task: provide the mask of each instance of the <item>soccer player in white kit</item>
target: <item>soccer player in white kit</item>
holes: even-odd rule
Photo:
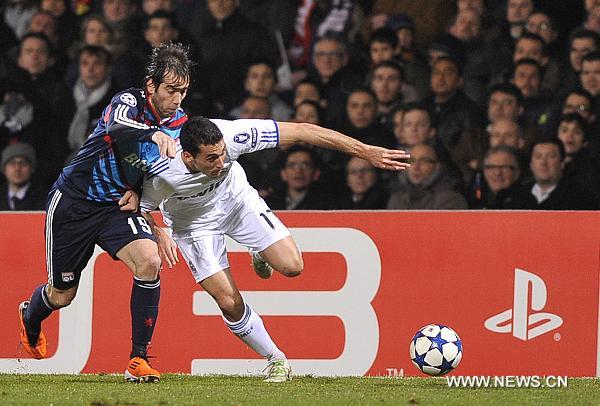
[[[334,131],[310,124],[248,119],[231,121],[194,117],[184,124],[180,137],[180,148],[174,157],[154,166],[146,175],[140,207],[144,216],[150,223],[157,239],[160,255],[170,268],[178,261],[176,246],[180,249],[195,279],[215,300],[222,312],[224,322],[233,333],[268,361],[265,382],[283,382],[290,379],[291,369],[284,354],[275,344],[267,332],[261,319],[243,299],[232,278],[226,253],[225,234],[248,248],[253,256],[253,265],[258,275],[264,278],[270,277],[273,269],[288,277],[298,276],[303,270],[302,256],[289,231],[259,196],[257,191],[248,183],[244,170],[237,161],[241,154],[301,142],[336,150],[368,160],[376,167],[391,170],[403,170],[410,166],[404,161],[410,156],[404,152],[368,145]],[[172,236],[156,225],[149,212],[160,207],[166,225],[172,229]]]

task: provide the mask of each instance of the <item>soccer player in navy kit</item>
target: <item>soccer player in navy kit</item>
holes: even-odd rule
[[[123,261],[133,273],[133,284],[131,298],[132,350],[124,378],[134,382],[157,382],[161,375],[147,363],[147,347],[151,340],[158,313],[160,290],[159,272],[161,261],[151,228],[137,210],[143,177],[168,161],[160,160],[161,156],[174,157],[179,132],[187,118],[180,105],[186,95],[190,82],[191,65],[187,49],[178,44],[167,44],[154,49],[146,70],[145,89],[128,89],[115,95],[105,110],[97,126],[68,166],[64,168],[49,194],[46,212],[46,256],[48,283],[36,288],[29,301],[22,302],[19,308],[21,344],[33,358],[42,359],[46,354],[46,341],[40,325],[53,311],[69,305],[75,297],[82,270],[93,253],[96,243],[116,259]]]

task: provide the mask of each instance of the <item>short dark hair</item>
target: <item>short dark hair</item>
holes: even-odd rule
[[[405,78],[405,73],[403,68],[400,64],[391,60],[389,61],[383,61],[379,63],[372,67],[370,72],[369,73],[369,78],[368,82],[370,83],[372,80],[375,71],[381,68],[387,67],[396,70],[398,73],[402,82],[404,82]]]
[[[325,115],[326,113],[322,106],[316,101],[307,99],[300,102],[296,107],[295,105],[294,114],[294,118],[299,108],[303,105],[308,105],[312,106],[316,111],[318,116],[318,120],[320,124],[326,121],[325,119]]]
[[[145,70],[145,82],[151,80],[157,89],[168,73],[172,73],[179,78],[191,81],[191,72],[194,65],[189,56],[189,47],[185,46],[180,43],[171,43],[167,44],[161,44],[160,46],[153,48],[151,56]]]
[[[103,62],[107,66],[111,66],[112,57],[110,52],[105,48],[101,46],[89,45],[84,45],[79,51],[79,60],[83,54],[89,54],[95,56]]]
[[[562,122],[571,123],[577,123],[584,135],[584,139],[587,140],[588,138],[588,124],[584,118],[580,115],[576,113],[569,113],[561,116],[559,122],[559,127]]]
[[[600,61],[600,51],[595,51],[590,53],[589,53],[582,58],[582,65],[583,63],[584,62],[593,62]]]
[[[266,65],[270,70],[273,75],[276,82],[277,80],[276,68],[272,61],[266,58],[256,58],[258,59],[253,59],[247,66],[245,76],[247,78],[251,68],[258,65]]]
[[[22,50],[22,47],[25,41],[28,39],[32,38],[37,39],[45,43],[47,51],[50,56],[52,56],[54,52],[54,49],[52,43],[48,37],[44,34],[40,32],[31,32],[24,35],[23,36],[19,44],[19,54]]]
[[[600,36],[595,32],[590,30],[584,29],[579,29],[574,31],[570,35],[568,44],[571,45],[575,39],[589,39],[593,41],[596,51],[600,46]]]
[[[523,97],[522,93],[518,87],[511,83],[499,83],[494,85],[489,89],[488,96],[488,101],[494,93],[502,93],[510,95],[516,98],[518,105],[521,106],[523,102]]]
[[[172,28],[177,30],[178,28],[176,17],[173,13],[163,10],[158,10],[150,15],[145,17],[143,25],[143,29],[144,31],[148,29],[151,20],[156,19],[165,19],[169,20],[171,27]]]
[[[586,98],[589,102],[590,106],[590,110],[591,112],[595,111],[595,99],[591,94],[591,93],[584,89],[579,87],[576,88],[568,92],[566,96],[564,97],[562,107],[564,107],[564,104],[569,96],[574,95],[575,95]]]
[[[183,150],[195,157],[200,151],[200,147],[203,145],[214,145],[218,143],[223,139],[223,135],[219,128],[209,119],[201,116],[197,116],[188,120],[182,127],[180,135],[180,143]]]
[[[297,144],[291,146],[286,152],[285,156],[285,160],[283,162],[284,168],[287,163],[287,161],[291,155],[295,153],[302,152],[308,154],[313,164],[313,168],[319,168],[320,163],[317,155],[314,148],[305,145]]]
[[[389,44],[392,48],[396,49],[398,42],[398,37],[395,31],[389,28],[382,27],[372,32],[370,36],[368,41],[369,47],[375,42],[379,42]]]
[[[531,154],[529,155],[532,155],[534,149],[537,145],[544,144],[551,144],[556,145],[559,150],[561,161],[565,161],[564,160],[566,156],[566,152],[563,143],[556,137],[555,137],[544,136],[537,139],[532,143],[531,148]]]
[[[530,65],[535,66],[537,70],[540,77],[540,79],[543,75],[543,70],[541,66],[536,60],[529,58],[524,58],[519,60],[514,64],[511,77],[514,79],[515,71],[516,73],[517,68],[523,65]]]
[[[522,33],[520,37],[515,40],[515,48],[516,50],[516,45],[519,41],[523,39],[527,39],[539,42],[541,46],[543,55],[547,55],[547,46],[543,38],[537,34],[526,31]]]
[[[444,61],[452,63],[456,67],[458,75],[462,78],[463,76],[463,65],[460,60],[459,58],[450,55],[446,55],[438,58],[435,62],[432,67],[439,63]]]

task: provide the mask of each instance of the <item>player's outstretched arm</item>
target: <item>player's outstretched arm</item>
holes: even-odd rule
[[[376,146],[365,144],[355,139],[342,134],[334,130],[324,128],[316,125],[304,123],[277,122],[279,129],[280,145],[290,145],[296,143],[307,143],[316,146],[340,151],[350,155],[359,157],[369,161],[374,166],[381,169],[392,170],[405,170],[411,166],[405,161],[410,158],[409,154],[401,150],[392,150]]]
[[[169,268],[172,268],[175,264],[179,262],[176,243],[167,232],[156,224],[150,212],[146,212],[142,211],[142,215],[146,220],[150,226],[155,237],[156,237],[160,258],[166,263]]]

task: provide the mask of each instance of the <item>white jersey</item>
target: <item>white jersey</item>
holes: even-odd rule
[[[141,208],[145,211],[152,211],[160,206],[166,225],[172,228],[174,235],[189,236],[219,233],[229,214],[234,212],[243,202],[246,195],[257,192],[248,183],[245,172],[237,160],[242,154],[277,147],[279,140],[279,128],[274,120],[243,119],[231,121],[230,120],[211,120],[223,134],[226,152],[224,167],[220,175],[212,178],[200,172],[191,174],[181,159],[182,150],[178,151],[174,159],[166,159],[151,169],[144,180]]]

